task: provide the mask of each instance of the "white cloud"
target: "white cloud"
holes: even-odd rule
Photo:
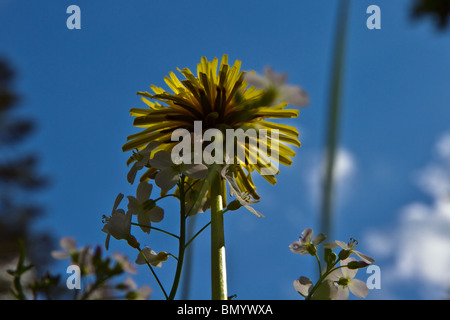
[[[335,189],[334,189],[338,194],[339,198],[345,197],[348,193],[350,184],[357,168],[355,158],[349,151],[343,148],[339,148],[336,153],[336,158],[334,168],[333,177]],[[320,199],[325,173],[326,155],[323,153],[321,159],[314,159],[307,177],[308,188],[311,192],[311,197],[316,204]]]
[[[396,283],[404,281],[416,283],[424,295],[423,298],[430,298],[434,299],[445,298],[450,288],[450,160],[450,134],[446,134],[436,143],[437,158],[430,162],[420,173],[417,177],[418,185],[422,190],[430,195],[432,199],[430,203],[415,202],[407,205],[400,210],[397,225],[390,231],[379,231],[369,234],[366,240],[375,254],[381,257],[391,256],[391,264],[385,268],[389,272],[385,278]]]
[[[438,153],[439,156],[446,159],[450,159],[450,133],[446,133],[438,142],[436,145],[436,149]]]

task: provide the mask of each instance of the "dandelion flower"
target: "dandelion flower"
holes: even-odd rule
[[[236,143],[246,152],[244,161],[238,162],[237,155],[231,159],[235,166],[233,174],[241,192],[246,192],[254,199],[260,199],[251,176],[256,171],[271,184],[275,184],[279,168],[273,169],[272,161],[289,166],[295,153],[288,145],[299,147],[298,132],[293,126],[268,121],[272,119],[296,118],[299,114],[299,110],[286,108],[289,101],[278,101],[277,105],[260,103],[263,99],[265,91],[249,85],[244,78],[245,72],[240,70],[241,61],[237,60],[232,66],[228,62],[228,55],[223,55],[220,65],[217,57],[210,61],[203,57],[197,67],[196,75],[187,68],[177,70],[186,78],[181,81],[172,71],[164,79],[172,93],[154,85],[149,86],[153,92],[137,92],[149,108],[131,108],[130,113],[135,118],[133,125],[144,129],[127,137],[128,142],[123,146],[123,151],[144,150],[151,142],[158,142],[159,146],[152,150],[151,158],[160,150],[171,152],[179,142],[172,140],[172,134],[178,129],[182,129],[194,135],[194,124],[200,120],[203,132],[209,129],[218,129],[225,135],[226,129],[243,130],[253,129],[259,132],[264,129],[268,134],[256,137],[258,149],[249,140]],[[151,167],[140,177],[141,181],[146,181],[158,172],[159,168]],[[270,150],[278,146],[277,158]],[[128,165],[138,160],[132,156],[128,161]],[[207,145],[207,141],[201,141],[203,150]],[[260,172],[265,169],[269,169],[268,173]],[[276,129],[277,135],[271,135]],[[223,141],[225,146],[228,141]],[[230,155],[224,154],[224,158]],[[256,159],[253,163],[250,159]]]

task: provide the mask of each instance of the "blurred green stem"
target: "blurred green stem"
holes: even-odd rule
[[[326,162],[324,179],[323,184],[323,193],[321,213],[321,230],[328,238],[332,238],[332,229],[333,221],[332,216],[333,200],[334,172],[336,156],[336,152],[339,138],[339,124],[341,108],[341,99],[343,79],[343,75],[348,18],[350,7],[350,0],[340,0],[336,24],[336,32],[331,81],[330,102],[329,108],[326,141]]]

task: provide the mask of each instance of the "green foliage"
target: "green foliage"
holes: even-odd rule
[[[50,256],[41,254],[43,252],[48,252],[53,241],[52,237],[47,233],[33,231],[32,226],[33,222],[43,214],[42,208],[32,202],[32,194],[47,185],[47,179],[37,172],[38,159],[35,153],[19,149],[22,142],[32,134],[35,126],[33,121],[25,116],[17,116],[13,113],[19,105],[20,100],[18,95],[13,88],[14,72],[6,60],[0,58],[0,269],[2,273],[12,261],[16,259],[20,250],[18,243],[19,238],[28,249],[26,259],[34,264],[36,273],[43,273],[50,260]],[[6,294],[11,284],[2,277],[0,283],[0,294]]]
[[[151,292],[150,288],[141,286],[140,290],[129,277],[124,280],[122,276],[134,271],[130,267],[128,261],[122,256],[111,257],[107,256],[103,257],[101,248],[99,247],[92,253],[89,247],[76,250],[72,250],[67,256],[70,260],[72,266],[75,265],[79,267],[80,271],[80,281],[84,284],[78,289],[65,289],[66,293],[72,291],[73,293],[72,298],[76,300],[105,299],[144,299],[148,298]],[[47,299],[49,300],[61,297],[60,293],[64,285],[61,281],[62,275],[52,275],[48,272],[27,284],[23,283],[23,279],[27,273],[32,270],[35,266],[26,263],[26,254],[24,245],[20,242],[20,255],[15,269],[6,271],[13,277],[13,284],[10,290],[11,295],[16,299],[21,300],[36,299]]]
[[[439,30],[444,30],[448,26],[450,13],[450,0],[416,0],[414,5],[412,8],[412,17],[415,19],[422,18],[425,16],[431,17],[433,19],[436,26]]]

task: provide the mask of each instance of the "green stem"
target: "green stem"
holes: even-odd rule
[[[179,251],[176,270],[174,279],[171,291],[169,295],[169,300],[174,300],[178,287],[182,271],[185,250],[186,248],[185,240],[186,234],[186,225],[185,202],[185,193],[184,188],[185,180],[185,176],[181,175],[179,184],[180,200],[180,228],[179,247]]]
[[[168,194],[161,196],[153,201],[156,203],[158,201],[167,197],[174,197],[178,199],[179,197],[175,194]]]
[[[216,172],[216,173],[211,182],[210,194],[211,196],[211,275],[212,297],[213,300],[227,300],[227,287],[226,270],[225,247],[224,234],[223,211],[221,181],[220,175]]]
[[[210,225],[211,225],[211,222],[209,222],[204,226],[193,236],[192,237],[186,244],[186,247],[188,247],[193,240],[203,231]],[[222,214],[224,214],[228,211],[230,210],[227,208],[222,211]]]
[[[320,276],[322,276],[322,270],[320,260],[318,255],[316,254],[318,253],[315,253],[315,257],[316,257],[318,263],[319,275]]]
[[[330,273],[337,269],[344,267],[342,266],[335,268],[334,267],[340,260],[341,259],[337,259],[328,269],[324,274],[322,274],[317,282],[314,286],[313,288],[305,299],[308,300],[310,300],[312,296],[317,289],[320,285]]]
[[[162,229],[156,227],[148,226],[150,225],[145,225],[137,223],[133,223],[132,221],[131,225],[142,227],[149,228],[153,230],[155,230],[164,233],[173,237],[179,239],[179,236],[176,235],[172,233]]]

